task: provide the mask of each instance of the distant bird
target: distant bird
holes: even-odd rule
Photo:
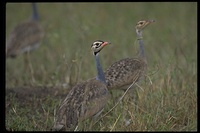
[[[39,20],[39,16],[37,11],[37,7],[35,3],[32,3],[32,8],[33,12],[32,15],[32,19],[22,23],[18,24],[13,30],[10,34],[10,35],[6,43],[6,57],[15,57],[23,53],[27,53],[39,47],[40,43],[44,37],[44,31],[42,26],[40,25]]]
[[[105,71],[105,75],[107,86],[107,87],[109,90],[114,89],[127,89],[129,85],[131,85],[134,81],[136,82],[140,80],[144,75],[144,73],[147,68],[147,63],[145,54],[144,49],[142,37],[142,30],[148,25],[153,22],[155,21],[153,20],[144,20],[138,22],[135,27],[139,43],[140,47],[139,49],[139,53],[138,57],[134,58],[128,58],[122,59],[114,63]]]
[[[55,123],[52,129],[53,131],[66,130],[74,130],[75,126],[77,126],[79,122],[80,122],[91,117],[97,117],[103,110],[106,104],[109,99],[110,95],[107,89],[105,77],[99,60],[99,52],[110,42],[106,42],[98,40],[92,44],[91,49],[93,52],[94,57],[95,55],[95,59],[97,70],[97,77],[83,82],[78,84],[72,88],[65,99],[60,106],[56,114],[56,118]]]

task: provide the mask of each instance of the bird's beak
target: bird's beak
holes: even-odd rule
[[[155,22],[155,20],[148,20],[149,23]]]
[[[109,42],[104,42],[102,45],[103,48],[105,46],[112,43]]]

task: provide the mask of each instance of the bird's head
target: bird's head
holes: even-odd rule
[[[139,35],[142,30],[151,23],[156,21],[154,20],[141,20],[143,21],[138,21],[135,27],[137,35],[138,34]]]
[[[91,45],[91,49],[94,55],[97,55],[104,47],[105,46],[112,43],[108,42],[106,42],[99,40],[98,40],[96,41]]]

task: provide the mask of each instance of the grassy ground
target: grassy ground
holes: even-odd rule
[[[98,39],[112,42],[112,45],[106,47],[101,53],[101,62],[105,70],[113,62],[126,57],[133,57],[137,54],[138,47],[137,43],[133,44],[136,38],[134,27],[137,21],[144,19],[154,19],[156,22],[147,27],[144,32],[145,50],[148,61],[148,73],[151,79],[152,84],[147,80],[142,81],[140,85],[144,90],[137,88],[138,97],[136,105],[128,94],[117,107],[92,127],[92,130],[101,131],[197,131],[197,3],[174,3],[169,3],[165,2],[159,3],[136,3],[39,3],[38,8],[40,15],[40,20],[46,32],[45,38],[42,43],[40,48],[30,54],[30,58],[33,70],[33,73],[25,69],[23,55],[18,56],[16,59],[6,59],[6,94],[5,98],[6,106],[6,115],[5,126],[7,130],[38,131],[43,131],[50,130],[53,124],[54,118],[54,111],[67,94],[71,86],[79,82],[95,76],[96,72],[94,60],[90,50],[91,43]],[[15,4],[6,3],[6,38],[15,25],[29,18],[31,11],[31,7],[29,3],[24,4],[20,3]],[[119,97],[123,95],[123,91],[111,90],[112,97],[102,114],[106,113],[109,109],[113,107]],[[86,121],[83,130],[87,130],[88,121]],[[61,88],[62,83],[67,86]],[[150,74],[157,71],[154,75]]]

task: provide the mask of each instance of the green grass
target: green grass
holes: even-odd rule
[[[136,106],[129,93],[123,100],[114,110],[92,127],[92,130],[99,131],[197,131],[197,3],[193,2],[182,2],[142,3],[138,2],[136,3],[39,3],[38,8],[40,15],[41,22],[46,32],[45,38],[39,48],[30,54],[30,58],[34,72],[33,74],[25,70],[23,55],[18,56],[16,59],[6,59],[6,94],[5,98],[6,106],[6,116],[5,125],[7,130],[38,131],[43,131],[50,130],[53,124],[54,118],[54,109],[58,108],[59,104],[64,98],[70,87],[47,88],[50,86],[56,86],[65,83],[71,86],[81,81],[94,77],[96,74],[94,59],[90,50],[91,43],[98,39],[106,41],[110,41],[112,45],[106,47],[101,53],[101,62],[104,69],[105,69],[117,60],[128,57],[134,57],[138,50],[138,45],[134,42],[136,38],[134,27],[137,21],[144,19],[154,19],[156,22],[147,27],[143,33],[145,45],[145,51],[148,62],[148,74],[152,73],[158,69],[158,72],[150,76],[152,84],[147,79],[140,82],[140,86],[145,90],[143,91],[137,88],[138,98]],[[15,25],[29,18],[31,11],[31,7],[29,3],[14,3],[16,4],[6,3],[6,38]],[[102,114],[103,114],[113,107],[119,97],[123,95],[123,92],[118,90],[111,91],[112,97]],[[125,126],[125,118],[130,120],[130,124]],[[87,120],[83,130],[87,130]],[[32,75],[35,79],[35,83],[31,80]],[[28,89],[21,89],[24,85]],[[45,86],[43,87],[33,87],[35,86]]]

